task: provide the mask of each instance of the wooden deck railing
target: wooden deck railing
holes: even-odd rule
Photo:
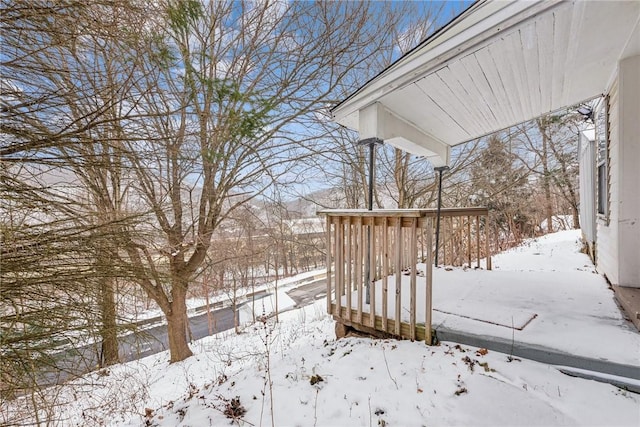
[[[446,208],[441,210],[440,238],[439,247],[440,254],[439,264],[443,265],[475,267],[480,268],[482,259],[486,259],[486,266],[487,270],[492,270],[488,218],[488,208]],[[435,210],[429,214],[435,216]]]
[[[436,216],[436,209],[411,209],[407,210],[330,210],[319,212],[326,216],[327,262],[327,310],[338,321],[348,326],[368,332],[378,331],[399,337],[431,343],[432,277]],[[486,257],[486,265],[490,270],[491,264],[486,223],[488,212],[487,208],[448,208],[441,211],[439,257],[442,264],[473,267],[473,262],[479,268],[481,259]]]

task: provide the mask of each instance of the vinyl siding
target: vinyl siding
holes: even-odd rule
[[[580,220],[581,227],[584,241],[588,245],[590,257],[594,257],[594,244],[596,240],[596,204],[595,200],[596,190],[596,150],[595,143],[592,132],[588,134],[583,132],[579,136],[579,154],[578,152],[579,164]]]
[[[617,169],[619,173],[618,193],[619,197],[618,214],[618,277],[619,285],[640,288],[640,141],[640,74],[640,55],[620,60],[619,68],[618,91],[619,133],[615,136],[619,140]]]
[[[597,221],[597,237],[596,258],[597,270],[606,276],[611,283],[615,285],[640,288],[640,119],[640,82],[637,77],[640,73],[640,55],[620,60],[617,76],[609,92],[609,119],[608,123],[609,139],[609,204],[609,214],[606,218],[599,215]]]
[[[608,186],[609,202],[608,217],[598,216],[597,221],[597,229],[596,264],[598,272],[605,275],[612,284],[619,284],[618,267],[618,218],[619,212],[618,208],[619,194],[618,189],[619,175],[618,171],[619,157],[619,138],[618,126],[619,122],[618,101],[618,81],[616,78],[609,92],[608,101],[609,112],[608,129],[609,139]]]

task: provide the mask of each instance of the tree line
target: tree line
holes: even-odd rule
[[[281,191],[306,181],[303,172],[335,136],[336,127],[326,120],[327,106],[341,99],[410,47],[410,40],[420,40],[444,20],[442,7],[405,3],[331,2],[256,2],[177,0],[67,0],[3,0],[1,18],[0,93],[1,279],[1,391],[4,399],[36,389],[35,370],[56,367],[50,349],[73,333],[96,335],[102,366],[118,362],[117,344],[124,297],[142,295],[159,307],[167,321],[171,363],[190,357],[186,300],[205,277],[235,275],[245,282],[247,268],[237,267],[249,258],[261,261],[267,274],[289,274],[318,263],[316,241],[300,241],[286,232]],[[273,215],[256,214],[248,208],[266,199]]]

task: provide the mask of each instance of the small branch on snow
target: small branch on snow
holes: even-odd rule
[[[396,379],[391,375],[388,363],[386,356],[385,348],[383,347],[382,346],[383,356],[388,374],[390,378],[394,383],[397,390],[399,390],[399,388]]]

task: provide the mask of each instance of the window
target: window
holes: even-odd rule
[[[609,213],[609,152],[608,117],[608,106],[609,98],[605,97],[596,108],[595,113],[595,133],[597,148],[597,212],[599,216],[607,220]]]
[[[606,216],[608,212],[607,211],[607,201],[606,197],[607,181],[607,171],[606,162],[598,163],[597,173],[598,193],[597,208],[598,208],[597,212],[599,215]]]

